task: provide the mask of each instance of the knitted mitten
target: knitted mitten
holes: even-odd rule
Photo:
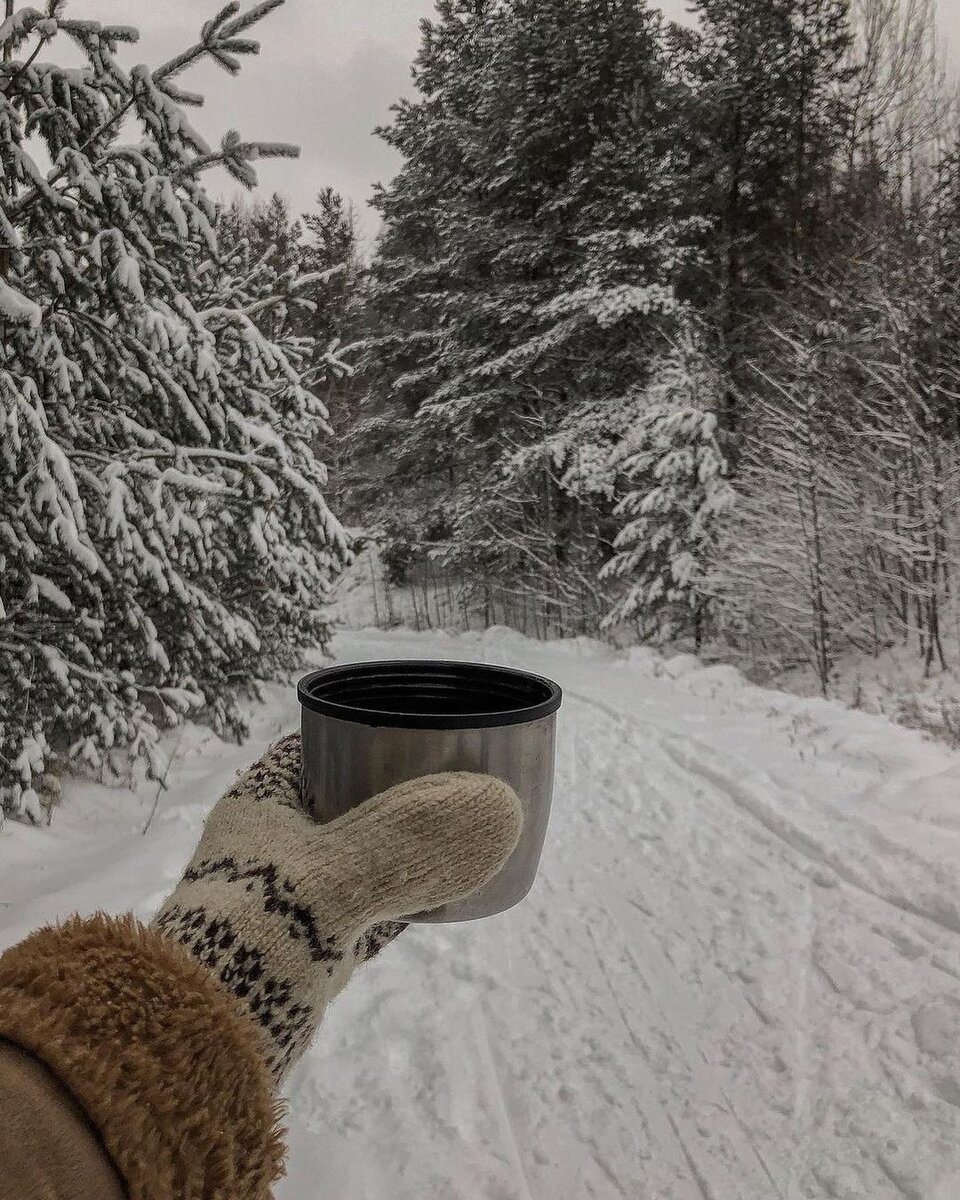
[[[517,843],[522,822],[519,802],[509,786],[490,777],[465,773],[435,775],[399,785],[326,824],[317,824],[299,808],[300,737],[292,734],[275,744],[260,761],[243,774],[212,810],[195,853],[179,885],[161,908],[153,924],[166,936],[181,943],[231,991],[255,1021],[269,1067],[278,1081],[309,1042],[329,1001],[342,989],[355,968],[402,930],[401,916],[434,908],[472,894],[499,870]]]

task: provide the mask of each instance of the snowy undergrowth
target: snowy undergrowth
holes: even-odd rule
[[[552,675],[563,684],[555,808],[540,877],[528,901],[508,914],[472,925],[414,928],[359,977],[333,1007],[319,1039],[289,1082],[290,1171],[277,1200],[311,1200],[325,1194],[368,1200],[623,1200],[770,1200],[775,1197],[953,1200],[960,1187],[960,755],[871,715],[750,685],[727,665],[704,668],[692,657],[665,660],[641,648],[626,656],[586,639],[542,645],[503,629],[461,636],[368,630],[338,634],[333,650],[342,659],[444,655],[511,663]],[[44,920],[97,907],[148,916],[180,875],[208,808],[240,768],[298,717],[293,689],[274,686],[251,716],[251,741],[238,748],[191,724],[166,744],[175,757],[154,817],[155,784],[125,792],[67,779],[63,806],[49,829],[9,823],[0,837],[0,945],[11,943]]]
[[[830,678],[830,700],[882,717],[922,732],[954,748],[960,748],[960,673],[949,664],[946,670],[934,669],[928,675],[915,648],[897,647],[875,656],[851,653],[837,660]],[[328,611],[331,622],[342,629],[401,627],[421,631],[438,623],[456,624],[462,632],[462,610],[454,589],[433,585],[389,586],[375,547],[368,544],[336,581]],[[703,644],[699,667],[726,667],[757,684],[809,698],[820,697],[820,685],[813,668],[755,661],[726,642],[715,640]],[[651,648],[636,647],[636,652],[670,673],[669,661],[688,662],[695,647],[691,638]],[[592,644],[630,653],[622,633]],[[947,639],[948,655],[960,655],[960,639],[955,646]],[[960,622],[951,619],[950,626],[960,628]],[[562,646],[567,639],[549,644]],[[362,529],[351,532],[364,536]]]
[[[934,668],[927,674],[922,661],[914,648],[897,647],[885,651],[876,657],[864,655],[846,655],[835,664],[831,680],[830,695],[842,702],[871,713],[884,715],[897,722],[926,732],[956,748],[960,746],[960,674],[948,665],[947,669]],[[777,685],[802,695],[812,695],[819,689],[811,670],[795,670],[780,674],[776,679]]]

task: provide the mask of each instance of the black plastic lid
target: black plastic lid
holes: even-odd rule
[[[531,722],[555,714],[562,702],[561,688],[551,680],[517,670],[480,663],[424,660],[407,660],[348,664],[318,670],[299,680],[298,699],[305,708],[341,720],[375,726],[439,730],[501,727]]]

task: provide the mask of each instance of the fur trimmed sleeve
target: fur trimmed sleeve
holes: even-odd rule
[[[272,1080],[263,1060],[254,1026],[212,976],[182,949],[129,917],[94,916],[42,929],[0,956],[0,1035],[34,1053],[65,1084],[98,1131],[133,1200],[265,1200],[282,1170],[283,1149]]]

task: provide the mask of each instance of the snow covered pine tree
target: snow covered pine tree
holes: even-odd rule
[[[324,406],[300,375],[314,349],[301,338],[267,337],[265,315],[297,301],[298,287],[316,280],[232,272],[219,262],[214,205],[200,180],[217,163],[245,186],[255,184],[254,158],[297,153],[290,146],[246,142],[230,131],[215,150],[194,130],[184,108],[203,102],[176,82],[184,70],[205,58],[236,74],[242,57],[260,50],[247,31],[283,0],[265,0],[243,13],[231,2],[203,26],[198,42],[157,69],[121,67],[116,48],[137,39],[135,30],[66,17],[64,0],[50,0],[43,11],[22,7],[0,27],[0,243],[6,248],[0,290],[0,793],[5,807],[38,816],[38,784],[54,758],[112,767],[114,749],[143,755],[155,771],[158,731],[202,707],[218,729],[240,730],[233,694],[238,684],[291,667],[303,645],[322,643],[327,633],[318,604],[348,554],[344,533],[324,502],[325,470],[312,449],[327,420]],[[56,65],[39,54],[58,38],[70,40],[86,61],[83,68]],[[120,135],[131,124],[139,126],[140,140],[127,142]],[[45,171],[33,153],[38,144],[53,165]]]
[[[692,631],[699,642],[710,591],[707,580],[718,521],[732,506],[734,495],[726,476],[726,465],[717,440],[718,411],[722,391],[716,375],[688,328],[676,348],[666,357],[651,383],[635,396],[629,431],[615,448],[612,463],[627,483],[615,515],[626,520],[613,542],[616,552],[603,569],[604,578],[623,578],[628,584],[604,622],[608,627],[632,619],[643,620],[645,637],[655,632],[667,637]]]
[[[595,586],[609,534],[611,478],[597,471],[622,427],[624,394],[641,386],[675,324],[682,278],[694,257],[700,226],[685,210],[687,163],[674,124],[680,107],[658,12],[641,0],[441,0],[436,19],[426,23],[413,75],[421,96],[396,107],[393,124],[380,133],[406,160],[391,185],[374,200],[385,219],[370,287],[367,419],[358,432],[380,469],[373,491],[382,493],[382,470],[389,470],[389,495],[405,497],[400,513],[385,512],[389,553],[409,544],[412,555],[440,563],[463,588],[465,606],[542,634],[595,630],[605,607]]]

